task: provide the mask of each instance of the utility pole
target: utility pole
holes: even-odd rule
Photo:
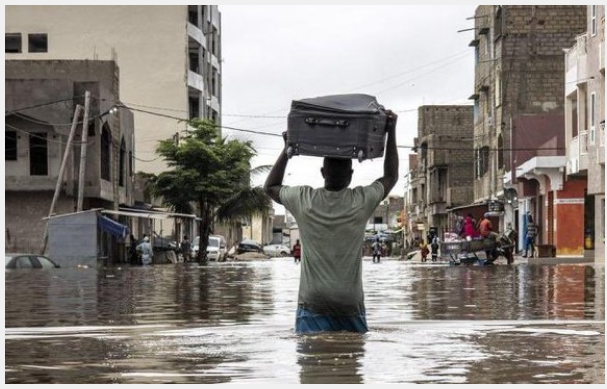
[[[60,191],[63,179],[63,176],[67,162],[75,132],[79,117],[82,110],[82,106],[77,105],[75,110],[73,119],[62,161],[59,172],[54,194],[49,212],[49,218],[54,213],[54,209],[59,196]],[[48,237],[48,219],[45,227],[40,254],[43,255],[46,249]]]
[[[87,152],[88,130],[88,123],[90,104],[90,92],[87,90],[85,93],[85,99],[84,116],[82,129],[81,146],[81,153],[79,175],[78,185],[78,189],[77,212],[81,212],[83,207],[84,188],[85,176],[86,162]]]

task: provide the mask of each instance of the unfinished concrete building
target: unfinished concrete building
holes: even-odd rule
[[[410,202],[407,207],[409,224],[413,227],[412,237],[425,238],[430,228],[436,228],[439,234],[452,229],[448,216],[448,210],[471,203],[473,196],[472,186],[473,182],[473,106],[435,105],[418,107],[418,136],[415,141],[417,160],[410,172],[410,195],[406,197]]]
[[[80,159],[84,117],[81,113],[72,144],[67,147],[76,105],[84,106],[85,90],[98,97],[91,100],[87,133],[86,152],[82,198],[82,209],[100,208],[117,210],[119,205],[133,205],[133,159],[134,145],[132,113],[126,109],[112,111],[113,103],[119,96],[118,67],[114,61],[19,61],[13,60],[5,62],[5,222],[6,233],[5,250],[10,251],[38,252],[42,245],[42,239],[46,223],[43,218],[49,216],[57,182],[60,186],[59,196],[52,212],[56,214],[76,212],[78,199]],[[68,150],[63,178],[59,180],[60,166]]]

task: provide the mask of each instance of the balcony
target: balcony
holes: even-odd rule
[[[204,87],[203,77],[200,75],[190,70],[188,70],[188,86],[189,86],[198,90],[202,92]]]
[[[194,25],[190,23],[189,22],[187,26],[188,36],[190,37],[200,44],[200,45],[206,49],[206,40],[204,37],[203,33],[199,28]]]
[[[446,201],[446,197],[438,194],[436,195],[434,195],[430,198],[429,203],[430,204],[445,203]]]
[[[566,66],[565,71],[565,93],[568,95],[575,91],[578,85],[586,82],[589,78],[587,67],[587,33],[579,35],[576,39],[576,44],[568,50],[566,50],[565,57],[565,62]]]
[[[586,172],[588,168],[588,149],[587,144],[588,132],[584,131],[580,133],[580,135],[575,137],[570,141],[568,149],[568,158],[566,167],[568,175],[578,175]]]

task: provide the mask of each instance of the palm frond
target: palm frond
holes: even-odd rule
[[[261,174],[269,173],[273,166],[274,165],[262,165],[255,167],[250,170],[250,174],[252,177],[257,176]]]
[[[270,198],[265,193],[261,187],[253,187],[251,188],[247,188],[223,203],[216,211],[216,218],[220,221],[225,221],[237,219],[255,214],[260,214],[269,211],[272,206]]]

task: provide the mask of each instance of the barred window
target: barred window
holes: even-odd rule
[[[102,130],[101,141],[101,178],[110,182],[111,178],[111,143],[112,143],[110,130],[108,126],[105,124]]]
[[[16,131],[11,131],[5,130],[5,161],[17,161],[17,135]]]

